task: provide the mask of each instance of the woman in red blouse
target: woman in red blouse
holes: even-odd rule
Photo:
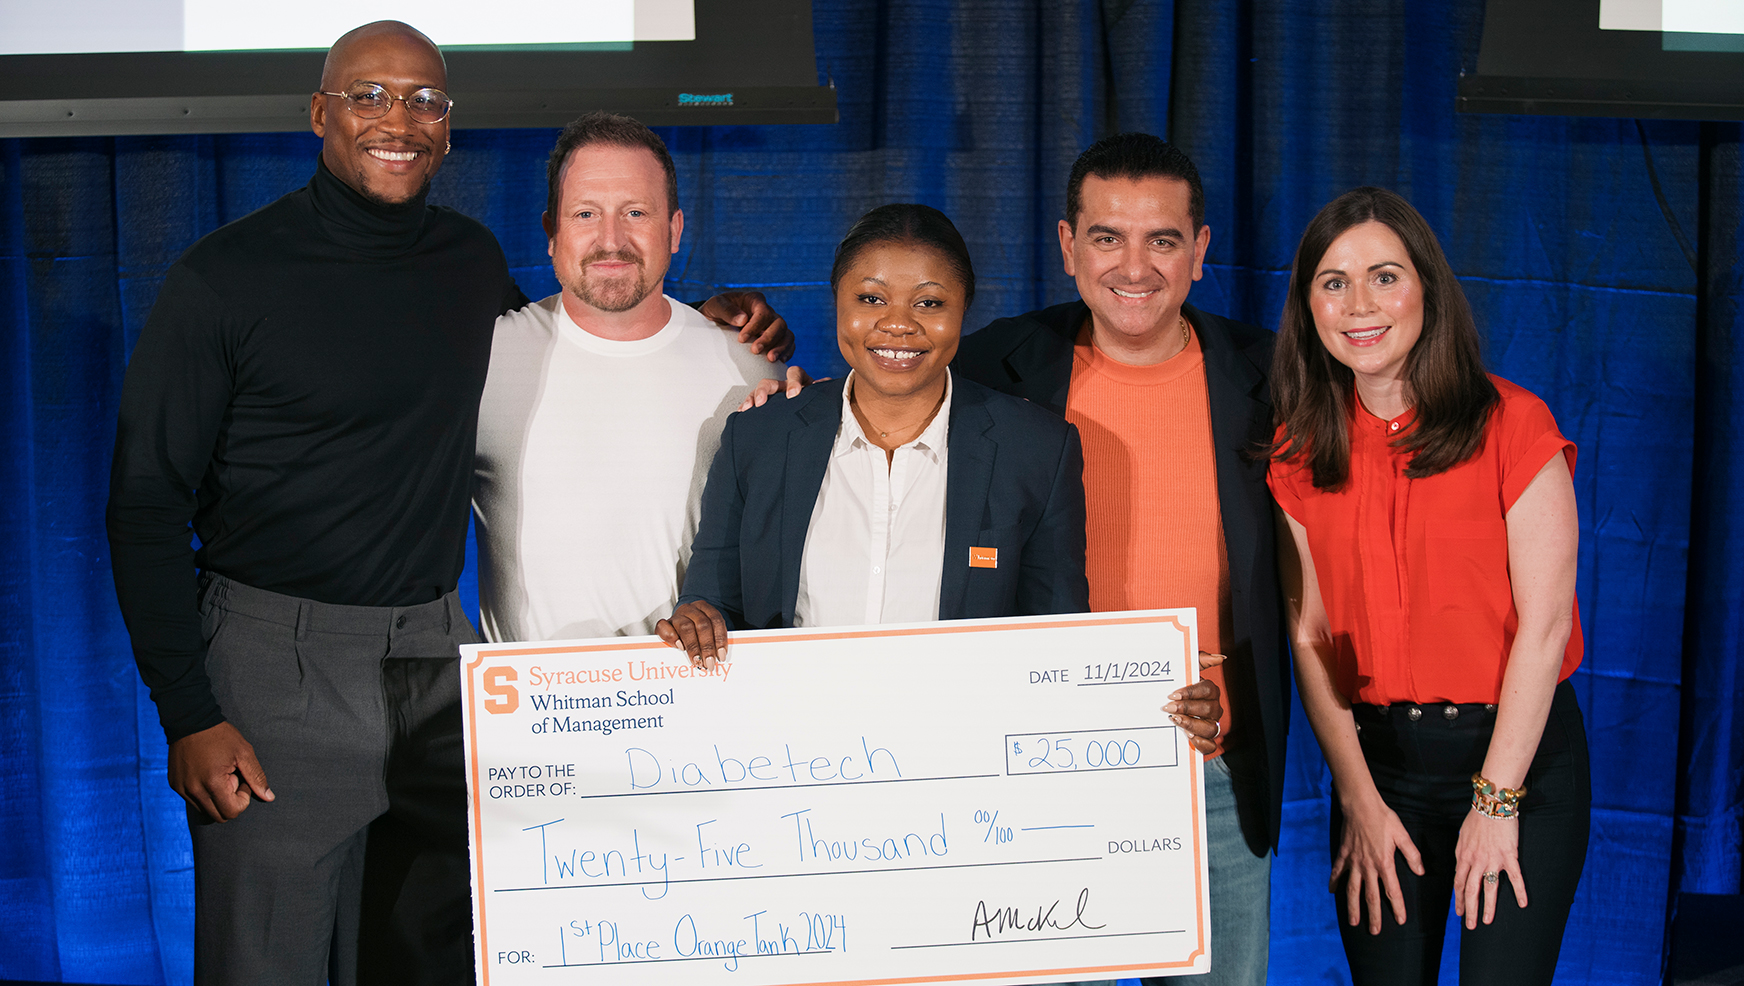
[[[1403,198],[1382,189],[1360,188],[1333,200],[1308,226],[1297,252],[1271,374],[1277,429],[1269,479],[1280,508],[1280,550],[1302,700],[1334,776],[1331,889],[1342,892],[1342,932],[1355,983],[1436,982],[1449,897],[1462,918],[1461,983],[1550,983],[1588,843],[1590,788],[1584,727],[1568,678],[1580,661],[1582,646],[1575,595],[1578,525],[1572,480],[1575,452],[1541,399],[1483,370],[1478,337],[1466,300],[1428,224]]]

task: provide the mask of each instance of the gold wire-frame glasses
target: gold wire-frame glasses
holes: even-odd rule
[[[367,83],[354,86],[343,92],[321,91],[321,94],[344,98],[353,114],[364,119],[375,119],[387,115],[395,101],[403,102],[411,119],[417,123],[429,125],[439,123],[445,119],[454,105],[453,100],[443,91],[430,87],[421,88],[405,96],[395,96],[380,84]]]

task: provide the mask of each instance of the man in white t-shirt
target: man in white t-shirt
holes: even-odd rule
[[[700,495],[726,419],[760,379],[783,376],[784,366],[760,356],[692,308],[663,295],[660,289],[683,230],[673,162],[660,137],[629,117],[593,112],[568,126],[548,162],[548,207],[543,219],[560,293],[499,318],[479,418],[474,507],[477,522],[481,629],[493,642],[647,634],[676,604],[698,519]]]

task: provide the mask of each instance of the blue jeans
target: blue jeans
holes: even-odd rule
[[[1207,762],[1205,774],[1211,918],[1211,971],[1193,983],[1220,986],[1264,986],[1267,978],[1269,938],[1270,871],[1271,855],[1254,856],[1243,834],[1236,807],[1236,784],[1247,780],[1233,775],[1226,755]]]
[[[1202,976],[1183,979],[1164,977],[1142,979],[1143,986],[1170,986],[1173,982],[1196,986],[1265,986],[1268,964],[1270,855],[1254,856],[1244,837],[1237,811],[1236,780],[1224,755],[1206,762],[1205,779],[1211,921],[1211,971]],[[1066,984],[1062,986],[1114,986],[1117,982],[1130,985],[1134,980]]]

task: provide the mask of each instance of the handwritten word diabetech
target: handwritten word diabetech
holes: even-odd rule
[[[723,754],[719,745],[714,746],[712,755],[689,760],[663,758],[646,749],[631,747],[626,750],[630,791],[746,785],[753,786],[850,783],[868,779],[901,779],[902,771],[890,749],[874,746],[862,735],[859,750],[806,751],[796,755],[791,744],[783,744],[779,751],[768,751],[768,755],[730,756]]]

